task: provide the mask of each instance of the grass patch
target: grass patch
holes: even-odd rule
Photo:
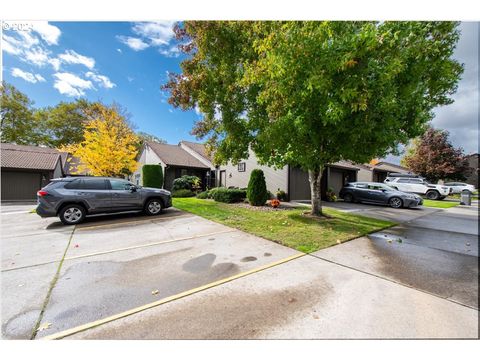
[[[450,208],[459,205],[459,202],[446,201],[442,200],[434,200],[424,199],[423,204],[423,205],[427,207],[438,208]]]
[[[29,213],[36,213],[36,209],[35,208],[31,210],[30,209]]]
[[[374,232],[397,224],[395,223],[342,212],[336,210],[324,208],[324,213],[331,218],[316,219],[302,215],[306,208],[297,208],[290,210],[268,211],[255,211],[229,204],[219,203],[212,200],[206,200],[194,198],[173,198],[173,206],[177,208],[203,217],[208,219],[264,238],[306,253],[312,252]]]

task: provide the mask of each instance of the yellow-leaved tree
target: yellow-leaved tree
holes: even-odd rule
[[[60,150],[70,153],[79,159],[81,163],[78,167],[78,171],[85,171],[94,176],[107,176],[116,177],[130,174],[137,169],[138,138],[130,127],[125,117],[120,112],[117,105],[107,106],[100,103],[95,103],[86,110],[89,120],[84,131],[84,139],[82,142],[65,147]]]

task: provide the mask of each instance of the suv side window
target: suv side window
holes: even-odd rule
[[[133,185],[127,181],[117,180],[109,180],[111,185],[111,189],[114,190],[130,190],[130,187]]]
[[[409,179],[410,183],[419,184],[423,184],[423,180],[419,179],[410,179],[410,181]]]
[[[85,179],[83,180],[82,189],[89,190],[106,190],[106,186],[105,181],[104,179]]]
[[[410,183],[410,179],[399,179],[398,178],[397,183]]]
[[[355,188],[356,186],[356,188],[365,189],[367,188],[367,184],[361,183],[357,183],[359,184],[356,184]]]
[[[64,186],[64,188],[69,189],[82,189],[82,180],[80,179],[76,179],[68,183]]]

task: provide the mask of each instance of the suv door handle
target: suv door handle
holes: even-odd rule
[[[112,196],[118,197],[120,195],[117,193],[113,193]]]

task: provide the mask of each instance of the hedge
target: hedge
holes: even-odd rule
[[[246,191],[244,190],[238,189],[234,189],[218,188],[214,191],[212,196],[215,201],[220,202],[228,203],[241,202],[246,196]]]
[[[264,174],[261,169],[254,169],[251,174],[250,177],[247,189],[247,197],[250,204],[256,206],[263,206],[266,202],[271,196],[267,190],[266,185]]]
[[[197,190],[201,188],[201,179],[196,176],[185,175],[183,176],[175,179],[173,182],[172,190],[174,191],[182,189],[187,189],[192,191]]]
[[[146,187],[158,188],[162,188],[164,179],[163,175],[163,171],[161,165],[154,165],[156,164],[149,165],[147,164],[142,166],[142,185]]]
[[[196,197],[200,199],[208,199],[209,197],[209,193],[208,191],[205,191],[198,193]]]
[[[172,197],[177,198],[183,198],[196,196],[194,195],[196,194],[192,191],[188,189],[180,189],[172,192]]]

